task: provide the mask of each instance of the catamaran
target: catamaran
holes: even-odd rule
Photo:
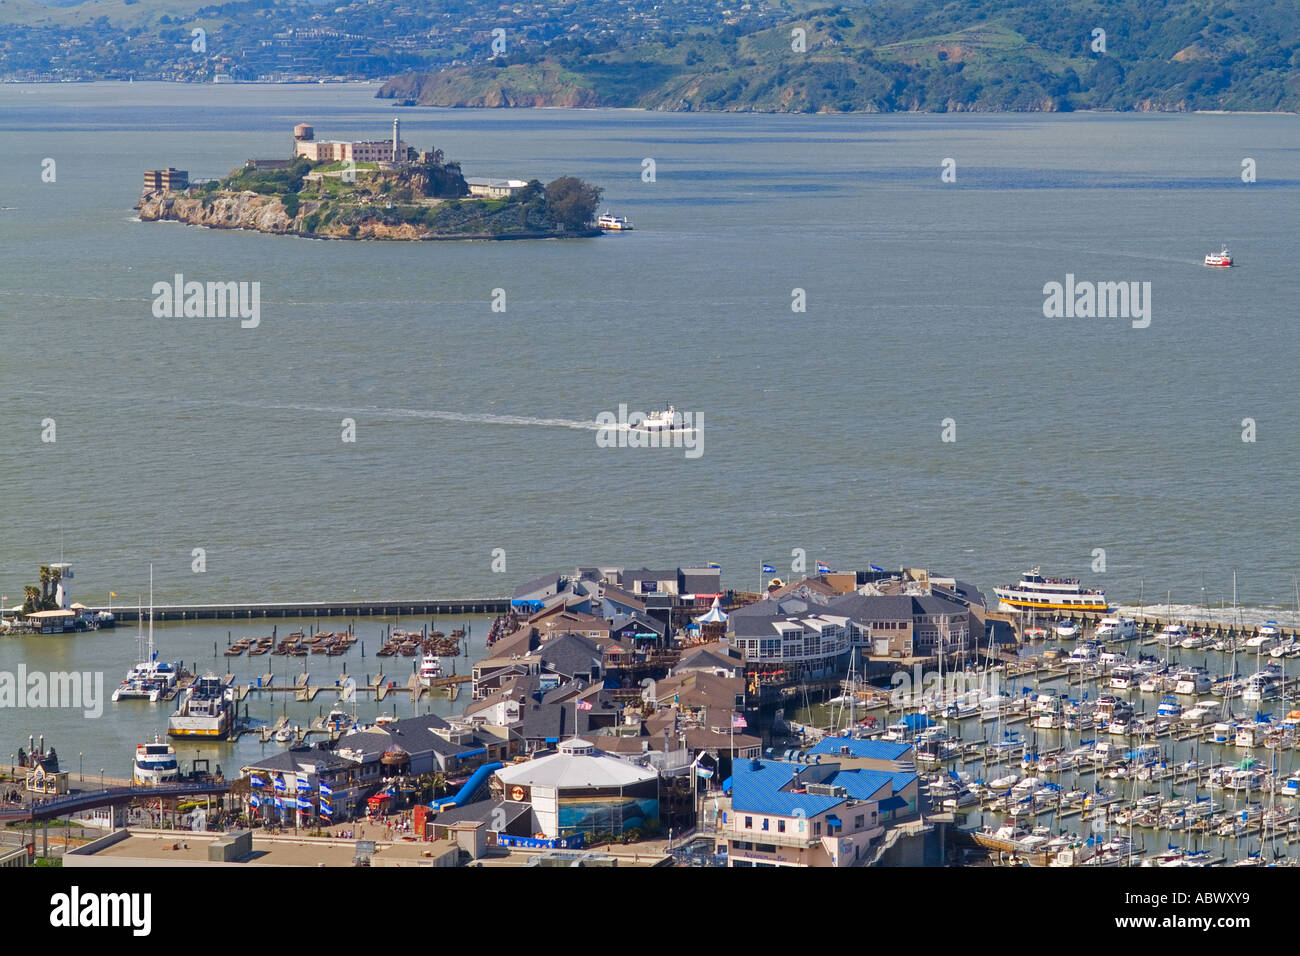
[[[147,647],[146,652],[144,632],[139,625],[141,618],[139,607],[137,612],[138,630],[137,638],[139,662],[130,669],[121,684],[113,692],[110,700],[145,699],[156,702],[176,685],[178,674],[175,665],[158,661],[153,638],[153,599],[151,566],[150,575],[150,594],[151,598]]]

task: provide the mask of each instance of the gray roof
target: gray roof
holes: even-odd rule
[[[542,662],[544,669],[566,677],[582,676],[589,679],[593,666],[603,666],[603,652],[600,644],[584,636],[568,633],[564,633],[552,638],[541,645],[535,654]]]
[[[911,619],[915,613],[911,597],[903,595],[864,595],[853,593],[834,598],[829,604],[827,609],[831,612],[861,622],[873,620],[904,620]]]
[[[663,622],[659,620],[641,612],[618,615],[611,620],[611,630],[621,630],[631,624],[635,624],[647,629],[661,636],[665,633],[666,627]]]
[[[482,822],[490,826],[495,823],[506,829],[520,816],[526,815],[530,817],[530,832],[535,833],[540,831],[540,824],[535,815],[530,804],[513,803],[503,800],[488,799],[478,801],[439,812],[431,821],[435,825],[449,825],[468,822],[473,823]]]
[[[532,580],[518,586],[513,593],[513,598],[517,600],[532,599],[542,599],[560,592],[560,584],[563,579],[563,574],[556,572]]]
[[[645,581],[678,580],[678,569],[662,570],[652,570],[643,568],[638,570],[625,572],[624,578],[627,585],[634,587],[637,582]]]
[[[684,568],[679,570],[680,591],[689,594],[700,593],[719,593],[721,589],[720,570],[709,568]]]
[[[300,747],[278,752],[245,764],[249,769],[280,773],[294,773],[304,770],[304,765],[313,765],[318,773],[328,773],[339,770],[355,769],[357,764],[330,751],[311,747]]]

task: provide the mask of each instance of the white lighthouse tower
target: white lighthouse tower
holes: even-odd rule
[[[49,564],[50,571],[58,570],[60,575],[55,594],[55,600],[59,610],[70,610],[71,600],[71,590],[70,583],[73,578],[72,565],[62,562]]]
[[[392,150],[392,162],[397,163],[401,162],[406,158],[399,153],[401,148],[400,131],[400,118],[395,118],[393,124],[393,134],[392,139],[393,143]]]

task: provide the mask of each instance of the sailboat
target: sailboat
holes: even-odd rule
[[[129,670],[124,680],[113,693],[111,698],[113,702],[129,699],[145,699],[155,703],[169,690],[175,686],[177,681],[177,670],[172,664],[158,661],[153,638],[153,570],[151,565],[150,572],[150,614],[146,651],[145,638],[141,624],[142,616],[138,602],[137,616],[138,628],[137,638],[139,662]]]

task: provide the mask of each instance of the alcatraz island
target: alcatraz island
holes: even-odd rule
[[[406,240],[577,238],[601,234],[594,222],[603,190],[575,177],[561,177],[544,186],[539,180],[465,178],[458,163],[446,160],[441,149],[419,150],[401,140],[400,121],[394,120],[391,140],[363,141],[317,140],[310,124],[295,126],[291,154],[287,159],[250,159],[224,179],[190,183],[187,171],[171,168],[145,171],[143,193],[136,206],[143,221],[171,220],[212,228],[229,228],[316,238]]]

